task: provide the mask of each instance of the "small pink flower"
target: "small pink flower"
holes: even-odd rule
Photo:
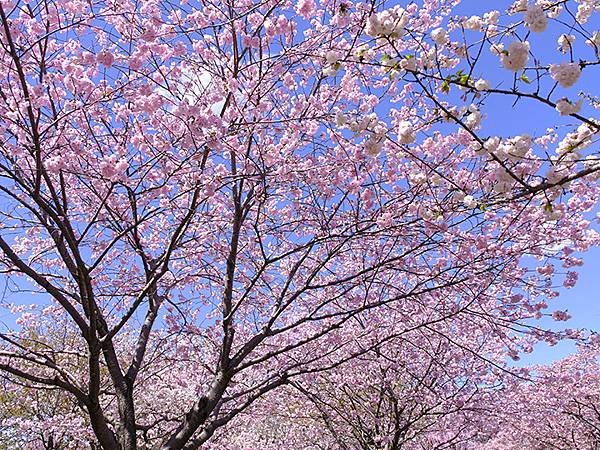
[[[299,0],[296,6],[296,12],[302,17],[307,20],[314,16],[316,12],[316,5],[314,0]]]
[[[96,59],[98,63],[103,65],[108,68],[112,66],[115,60],[115,59],[114,55],[109,51],[107,50],[103,50],[96,55]]]
[[[571,316],[567,311],[563,311],[557,310],[558,311],[554,311],[552,314],[553,319],[557,321],[566,321],[570,319],[572,317]]]
[[[565,279],[563,283],[563,286],[567,288],[571,288],[575,286],[578,279],[578,272],[568,271]]]

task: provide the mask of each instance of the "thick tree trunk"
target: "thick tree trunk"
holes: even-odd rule
[[[137,450],[137,442],[135,424],[135,411],[133,401],[133,390],[128,386],[125,391],[117,394],[120,422],[117,432],[121,450]]]
[[[102,410],[98,404],[92,403],[88,405],[88,410],[91,426],[98,441],[98,443],[103,450],[120,450],[120,446],[114,434],[108,426],[105,420]]]
[[[178,428],[161,447],[161,450],[183,450],[199,427],[204,424],[221,398],[232,376],[221,373],[217,376],[208,394],[199,399],[192,409],[186,414],[185,418]]]

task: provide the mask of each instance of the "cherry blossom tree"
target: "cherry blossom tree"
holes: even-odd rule
[[[5,449],[27,448],[32,449],[55,450],[73,448],[86,448],[97,449],[93,435],[89,427],[89,422],[86,416],[72,399],[63,392],[57,390],[41,389],[29,386],[16,378],[3,383],[0,399],[0,448]]]
[[[502,448],[509,449],[525,448],[538,449],[573,449],[584,448],[595,449],[600,448],[600,411],[598,404],[600,397],[600,367],[598,337],[597,334],[592,342],[580,347],[577,353],[550,365],[527,368],[533,381],[524,381],[513,378],[506,380],[506,385],[491,398],[486,406],[488,425],[491,436],[479,448],[488,449]]]
[[[455,448],[479,437],[482,412],[488,413],[482,405],[491,403],[488,398],[499,386],[498,376],[491,373],[486,362],[466,350],[461,350],[442,337],[436,338],[426,333],[418,333],[406,339],[390,341],[337,370],[319,373],[316,377],[298,379],[274,395],[265,399],[216,436],[217,447],[226,448],[252,448],[275,449],[293,448],[320,449],[344,449]],[[460,344],[468,343],[473,336],[464,336]]]
[[[424,350],[442,344],[449,355],[467,354],[462,370],[443,380],[458,391],[438,392],[447,402],[460,394],[460,379],[473,380],[505,369],[506,356],[514,358],[540,340],[552,342],[578,332],[550,332],[530,321],[550,313],[557,321],[569,318],[566,311],[545,312],[558,284],[573,287],[581,260],[577,254],[600,241],[589,220],[598,195],[597,121],[591,118],[597,103],[592,93],[573,94],[581,78],[592,77],[599,64],[599,35],[587,26],[599,4],[585,0],[520,2],[481,16],[455,17],[458,0],[428,0],[407,4],[330,1],[198,2],[41,0],[0,3],[0,262],[5,290],[0,367],[11,395],[22,391],[31,411],[40,411],[36,391],[61,393],[55,414],[39,414],[37,425],[69,416],[89,446],[105,449],[159,448],[169,450],[232,445],[224,432],[280,394],[292,390],[311,408],[319,408],[321,397],[307,387],[314,379],[328,386],[363,366],[372,355],[398,352],[381,377],[359,382],[365,393],[396,376],[416,357],[415,380],[439,379],[426,369],[443,366],[445,355]],[[486,105],[499,97],[552,113],[546,131],[537,136],[509,131],[489,136],[485,124],[498,119]],[[404,401],[405,375],[393,381],[386,402]],[[558,49],[549,52],[533,38],[540,33],[557,41]],[[28,435],[18,442],[43,446],[48,434],[34,443]],[[430,402],[411,405],[423,418]]]
[[[599,383],[598,335],[593,333],[591,339],[580,345],[576,353],[552,364],[531,366],[510,371],[490,372],[482,361],[470,355],[454,353],[445,341],[419,343],[413,339],[400,345],[388,345],[356,360],[353,365],[346,365],[347,371],[322,372],[308,384],[297,381],[262,400],[236,422],[227,426],[217,435],[216,448],[249,449],[257,448],[272,449],[299,448],[314,449],[390,449],[405,448],[418,449],[441,448],[486,449],[560,449],[597,448],[600,442]],[[474,367],[464,368],[466,360],[472,361]],[[415,352],[406,351],[402,346],[414,348]],[[471,379],[465,379],[463,373],[470,373]]]

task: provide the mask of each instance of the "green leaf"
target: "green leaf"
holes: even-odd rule
[[[449,81],[447,79],[443,81],[441,85],[441,91],[444,93],[449,93],[450,87]]]
[[[526,83],[526,84],[530,84],[531,82],[530,80],[524,72],[520,77],[519,79]]]

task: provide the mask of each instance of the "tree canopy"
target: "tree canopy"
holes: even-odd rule
[[[600,242],[594,223],[600,170],[596,88],[600,51],[596,0],[518,1],[499,10],[477,11],[457,0],[351,2],[344,0],[255,1],[12,0],[0,2],[0,267],[3,289],[0,337],[0,441],[7,449],[259,449],[524,448],[596,448],[600,445],[597,371],[598,336],[585,330],[552,330],[537,319],[568,320],[569,312],[552,308],[559,286],[574,287],[582,253]],[[563,339],[577,339],[580,353],[548,367],[517,369],[509,364],[541,342],[554,344]]]

